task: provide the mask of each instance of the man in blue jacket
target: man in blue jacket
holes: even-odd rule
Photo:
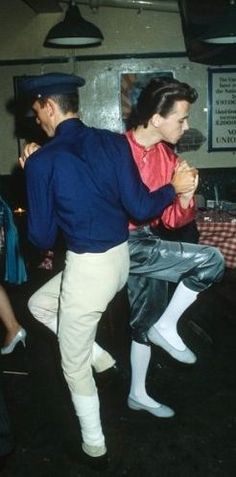
[[[128,230],[128,222],[131,217],[143,222],[162,213],[166,206],[172,203],[177,193],[192,191],[195,187],[194,170],[175,172],[172,182],[151,193],[141,181],[126,139],[122,135],[85,126],[77,116],[78,100],[77,88],[84,84],[84,80],[78,76],[56,73],[49,74],[26,78],[21,81],[21,91],[30,98],[37,122],[51,139],[48,143],[31,155],[30,160],[20,162],[25,166],[28,200],[28,237],[40,249],[49,249],[53,247],[58,231],[62,231],[67,247],[66,260],[61,287],[59,314],[59,342],[63,371],[70,390],[75,410],[80,422],[84,453],[97,465],[106,460],[106,448],[100,420],[99,401],[91,367],[92,348],[95,338],[97,326],[102,314],[114,296],[126,283],[129,271]]]

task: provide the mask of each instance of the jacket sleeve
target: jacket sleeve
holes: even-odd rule
[[[50,184],[53,179],[53,175],[47,160],[38,157],[37,153],[26,162],[25,170],[28,201],[28,237],[30,241],[40,249],[48,249],[53,247],[57,234],[57,227],[53,205],[54,201],[53,193]]]

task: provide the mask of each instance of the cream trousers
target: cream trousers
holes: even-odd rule
[[[91,363],[92,355],[92,349],[96,334],[97,326],[102,314],[117,292],[121,290],[127,281],[129,270],[129,254],[127,241],[103,253],[91,253],[77,254],[68,250],[66,257],[66,265],[63,274],[60,298],[59,315],[59,342],[62,360],[62,365],[65,377],[71,391],[80,395],[89,396],[96,394],[96,388],[92,373]]]
[[[58,324],[59,302],[62,278],[62,272],[60,272],[47,282],[30,297],[28,304],[29,309],[34,318],[47,327],[54,333],[58,334]],[[95,342],[94,343],[92,353],[92,365],[97,373],[102,372],[112,367],[115,363],[115,361],[111,355]]]
[[[103,253],[93,253],[78,254],[68,251],[66,255],[66,264],[64,272],[57,275],[42,287],[30,298],[28,306],[33,316],[56,333],[58,327],[58,336],[64,374],[70,390],[75,410],[80,422],[84,451],[92,457],[102,455],[106,452],[105,441],[101,425],[98,395],[92,372],[92,364],[98,372],[112,365],[114,361],[112,357],[95,343],[96,329],[101,316],[116,293],[121,290],[127,281],[129,270],[129,254],[127,242],[126,242]],[[59,327],[58,325],[58,311],[59,309]]]

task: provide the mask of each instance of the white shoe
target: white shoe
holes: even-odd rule
[[[174,410],[167,406],[162,404],[155,406],[157,407],[145,405],[135,400],[130,397],[128,397],[128,401],[127,403],[129,408],[133,410],[141,410],[146,411],[157,417],[164,418],[169,418],[174,416],[175,414]]]
[[[16,345],[20,342],[22,342],[23,346],[25,347],[26,332],[24,328],[21,328],[15,336],[8,345],[1,348],[1,354],[4,355],[12,353]]]
[[[150,341],[151,342],[156,345],[161,347],[175,359],[179,361],[184,363],[191,364],[195,363],[197,359],[196,355],[195,355],[186,345],[184,350],[182,351],[177,349],[173,346],[152,326],[149,330],[147,334],[148,337]]]

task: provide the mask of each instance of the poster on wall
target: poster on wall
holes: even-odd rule
[[[210,68],[208,71],[208,151],[229,151],[236,150],[236,68]]]
[[[173,72],[169,71],[156,71],[154,72],[148,72],[126,73],[121,73],[120,78],[120,104],[121,110],[122,130],[125,131],[126,129],[126,123],[129,116],[133,107],[134,106],[141,91],[152,79],[158,76],[163,76],[174,77]]]

